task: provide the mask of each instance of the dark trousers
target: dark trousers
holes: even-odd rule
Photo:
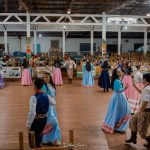
[[[35,119],[32,124],[31,127],[30,131],[34,131],[35,132],[35,136],[36,148],[37,148],[41,147],[42,137],[42,132],[47,122],[47,117],[40,119]],[[31,148],[30,139],[30,135],[29,137],[29,142]]]

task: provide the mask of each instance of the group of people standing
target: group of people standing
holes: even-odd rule
[[[57,59],[56,59],[53,64],[53,69],[51,73],[52,78],[55,85],[59,86],[63,85],[62,73],[61,72],[61,67],[65,67],[67,71],[68,81],[68,83],[72,83],[73,75],[73,70],[76,69],[76,64],[69,56],[68,58],[63,65],[62,63],[61,63],[58,57]],[[22,77],[21,81],[21,85],[30,85],[34,84],[32,82],[32,78],[31,71],[32,69],[37,73],[35,70],[36,69],[31,68],[32,66],[27,59],[28,58],[24,58],[22,65],[23,67]]]
[[[147,73],[143,75],[140,71],[140,66],[137,66],[137,70],[134,74],[132,78],[131,73],[131,68],[129,68],[125,71],[126,73],[123,78],[122,70],[118,69],[114,69],[112,74],[111,85],[112,90],[114,91],[108,106],[108,108],[105,119],[102,126],[102,130],[107,133],[125,133],[128,127],[128,124],[131,131],[131,137],[124,142],[128,143],[132,143],[136,144],[137,142],[137,132],[139,132],[140,136],[145,139],[148,143],[143,145],[146,146],[144,147],[150,148],[150,136],[147,136],[147,132],[150,122],[150,73]]]
[[[115,133],[113,132],[125,133],[129,125],[131,132],[131,137],[125,142],[137,144],[137,132],[139,132],[140,136],[145,139],[148,143],[143,146],[150,148],[150,136],[146,135],[150,122],[150,73],[145,74],[143,75],[140,71],[140,66],[136,66],[137,70],[136,69],[135,73],[130,64],[125,63],[124,68],[120,61],[119,62],[117,68],[113,69],[111,81],[109,75],[109,69],[111,68],[107,60],[104,60],[101,66],[102,70],[98,81],[98,85],[106,91],[109,91],[110,87],[113,91],[113,94],[109,103],[107,112],[102,126],[102,130],[107,133]],[[67,71],[68,79],[68,83],[71,84],[73,76],[73,70],[76,69],[76,65],[74,61],[69,57],[64,64],[61,64],[59,59],[55,60],[53,65],[54,65],[53,73],[45,72],[43,78],[43,79],[36,78],[32,81],[30,65],[27,59],[25,58],[22,65],[23,67],[22,77],[21,81],[21,85],[34,85],[34,89],[35,93],[30,99],[29,106],[29,111],[27,123],[27,127],[28,131],[34,131],[35,133],[36,147],[40,147],[41,143],[50,145],[54,145],[58,146],[61,145],[61,133],[57,117],[56,108],[56,90],[55,85],[63,85],[61,70],[61,66],[65,66]],[[94,66],[89,59],[83,61],[82,68],[83,75],[82,80],[82,87],[93,87],[95,83],[93,75]],[[2,77],[0,72],[0,89],[4,85],[2,81]],[[0,71],[3,69],[0,65]]]

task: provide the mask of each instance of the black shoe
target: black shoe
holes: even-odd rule
[[[114,133],[126,134],[125,133],[127,132],[123,131],[119,131],[115,130]]]
[[[109,91],[108,87],[107,89],[106,89],[108,93]]]
[[[150,136],[148,136],[144,139],[147,141],[147,144],[143,144],[144,147],[149,148],[150,148]]]
[[[70,85],[70,79],[69,77],[68,82]]]
[[[136,139],[133,139],[131,138],[125,141],[127,143],[131,143],[136,144],[137,143]]]
[[[42,143],[42,146],[54,146],[52,142],[48,142],[50,143]]]

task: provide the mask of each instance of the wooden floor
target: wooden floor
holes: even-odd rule
[[[81,87],[81,80],[75,80],[72,85],[65,83],[64,86],[57,87],[57,109],[60,126],[62,133],[62,142],[67,144],[68,138],[68,131],[73,128],[75,135],[75,143],[81,143],[87,145],[83,148],[77,148],[84,150],[144,150],[143,146],[144,140],[142,140],[138,136],[138,145],[128,145],[123,142],[128,136],[129,138],[130,131],[128,130],[127,134],[105,134],[101,131],[101,127],[107,108],[108,103],[111,96],[113,92],[103,92],[96,86],[93,88],[85,88]],[[33,86],[21,86],[19,81],[7,81],[5,89],[0,89],[0,150],[9,149],[14,149],[18,147],[18,132],[23,131],[25,135],[26,150],[28,150],[28,141],[27,137],[26,126],[25,127],[28,111],[28,105],[29,99],[33,92]]]

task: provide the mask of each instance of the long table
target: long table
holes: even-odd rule
[[[2,69],[4,79],[5,78],[21,78],[21,67],[4,67]]]

